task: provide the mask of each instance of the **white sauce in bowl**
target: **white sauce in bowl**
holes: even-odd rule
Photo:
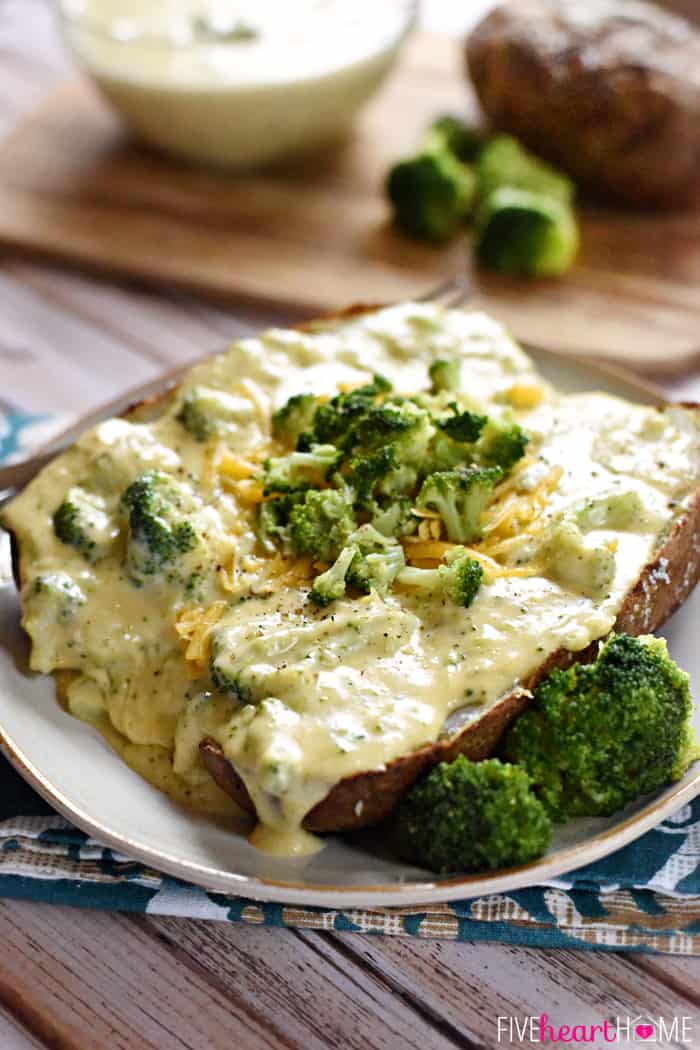
[[[416,4],[408,0],[285,0],[259,0],[240,4],[227,0],[132,0],[62,0],[66,37],[77,58],[137,134],[156,145],[192,159],[230,166],[249,166],[319,146],[342,137],[358,107],[368,99],[388,71],[412,21]]]

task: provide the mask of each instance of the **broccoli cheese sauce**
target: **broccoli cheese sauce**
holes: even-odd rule
[[[690,412],[639,407],[601,393],[560,396],[538,377],[526,355],[487,316],[409,303],[347,320],[315,324],[308,332],[276,330],[238,342],[227,353],[196,366],[156,419],[103,422],[47,467],[15,501],[5,516],[21,543],[24,625],[32,638],[31,667],[38,671],[71,670],[66,702],[73,714],[102,728],[132,767],[178,800],[218,813],[234,810],[201,765],[198,746],[205,737],[218,742],[246,785],[260,819],[252,840],[266,850],[290,854],[310,852],[319,842],[300,828],[305,816],[339,780],[353,773],[376,769],[440,736],[477,718],[561,646],[577,652],[611,629],[624,596],[690,498],[700,461],[699,433]],[[463,362],[461,403],[492,416],[510,412],[530,436],[516,484],[520,494],[545,492],[535,524],[493,551],[480,588],[470,608],[396,587],[385,597],[343,598],[321,609],[308,600],[308,579],[275,579],[276,560],[262,556],[255,537],[249,479],[237,481],[237,466],[270,443],[270,414],[292,395],[305,391],[331,395],[380,371],[400,394],[427,390],[430,361],[458,356]],[[188,581],[152,576],[136,586],[125,565],[125,535],[108,536],[109,552],[93,562],[55,537],[51,518],[70,486],[82,483],[101,493],[108,510],[137,476],[155,466],[181,483],[201,545],[185,555]],[[228,393],[226,430],[213,440],[196,441],[177,419],[184,395],[198,385]],[[217,693],[208,673],[208,645],[230,676],[246,676],[246,702]],[[34,581],[57,576],[71,601],[67,607]]]
[[[65,34],[78,60],[91,72],[103,92],[143,138],[190,158],[217,164],[245,166],[267,162],[286,153],[304,151],[341,138],[356,110],[374,91],[388,71],[414,17],[415,3],[405,0],[263,0],[81,0],[60,0]]]

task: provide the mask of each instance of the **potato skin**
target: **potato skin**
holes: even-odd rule
[[[512,133],[529,147],[560,166],[594,194],[609,196],[631,205],[674,209],[700,203],[700,32],[687,21],[640,0],[510,0],[487,15],[469,36],[466,46],[467,66],[483,111],[495,129]]]

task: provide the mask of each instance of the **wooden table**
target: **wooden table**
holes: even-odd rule
[[[35,1047],[186,1050],[292,1047],[418,1048],[497,1047],[496,1016],[548,1013],[557,1023],[598,1023],[617,1014],[687,1015],[697,1018],[696,1035],[700,1040],[700,960],[653,956],[555,951],[262,928],[115,914],[0,901],[0,1049]],[[77,413],[126,387],[223,344],[230,337],[272,318],[214,308],[179,295],[152,295],[138,287],[114,285],[6,258],[0,260],[0,395],[34,411]],[[0,134],[5,134],[66,70],[48,8],[41,0],[0,0]],[[699,394],[700,379],[677,382],[672,393]]]

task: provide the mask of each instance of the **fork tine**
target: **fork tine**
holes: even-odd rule
[[[473,296],[473,288],[466,274],[455,274],[434,287],[416,299],[420,302],[438,304],[448,307],[455,307],[465,304]]]

